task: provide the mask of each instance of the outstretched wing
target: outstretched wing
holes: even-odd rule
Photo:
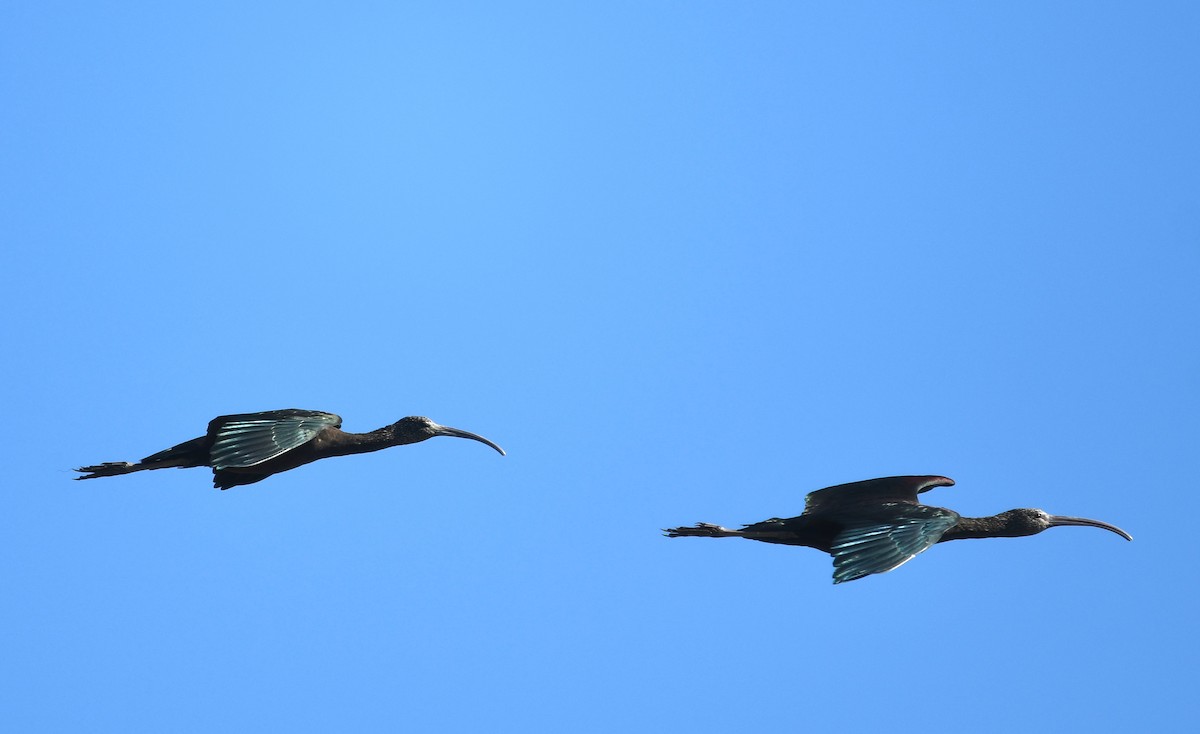
[[[236,467],[251,467],[267,461],[305,444],[327,427],[340,427],[342,420],[338,415],[316,411],[291,409],[285,410],[224,416],[214,419],[209,425],[208,435],[213,438],[210,454],[210,464],[214,470]]]
[[[887,572],[898,567],[935,544],[947,530],[958,522],[960,516],[951,510],[923,505],[892,504],[885,505],[878,521],[867,518],[844,527],[834,538],[830,552],[834,560],[834,584],[850,581],[872,574]]]
[[[955,482],[947,477],[932,475],[886,477],[838,485],[811,492],[806,496],[804,513],[827,512],[883,503],[919,504],[918,494],[940,486],[951,486]]]

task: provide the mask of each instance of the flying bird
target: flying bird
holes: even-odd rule
[[[323,458],[376,451],[394,446],[416,443],[437,436],[465,438],[484,443],[504,455],[504,450],[486,438],[463,430],[442,426],[424,417],[407,417],[370,433],[354,433],[341,431],[342,418],[334,414],[317,411],[288,409],[222,416],[210,421],[206,434],[149,456],[137,463],[109,462],[75,469],[85,474],[74,478],[78,480],[120,475],[139,471],[172,468],[212,467],[214,486],[223,490],[234,486],[252,484],[268,477]]]
[[[1039,509],[1016,509],[981,518],[963,517],[951,510],[919,503],[918,494],[937,487],[955,485],[953,480],[940,476],[893,476],[838,485],[808,493],[803,514],[789,519],[773,518],[735,530],[702,522],[693,527],[670,528],[663,531],[668,537],[739,537],[771,543],[812,547],[832,555],[834,567],[833,580],[836,584],[895,569],[938,542],[968,538],[1017,537],[1033,535],[1056,526],[1088,526],[1106,529],[1132,541],[1130,534],[1108,523],[1078,517],[1051,515]]]

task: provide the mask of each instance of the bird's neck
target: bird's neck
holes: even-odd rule
[[[346,455],[373,452],[401,444],[406,442],[398,438],[393,426],[389,425],[374,431],[363,433],[355,433],[340,431],[330,437],[330,443],[333,448],[330,455]]]
[[[938,542],[944,542],[949,540],[1000,537],[1020,537],[1030,534],[1014,527],[1006,512],[998,515],[974,518],[970,517],[961,517],[957,523],[943,534]]]

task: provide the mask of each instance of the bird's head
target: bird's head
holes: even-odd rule
[[[1130,535],[1114,525],[1095,520],[1070,516],[1051,515],[1039,509],[1020,508],[1001,513],[997,517],[1007,532],[1005,534],[1014,537],[1038,534],[1051,527],[1064,526],[1084,526],[1101,528],[1115,533],[1128,540],[1133,540]]]
[[[428,418],[420,416],[411,416],[402,419],[392,425],[393,433],[405,443],[414,443],[438,436],[446,436],[470,439],[483,443],[491,447],[504,456],[504,450],[496,444],[486,438],[470,432],[437,424]]]

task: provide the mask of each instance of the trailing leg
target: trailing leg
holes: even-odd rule
[[[681,527],[665,529],[663,531],[667,537],[743,537],[744,533],[739,530],[732,530],[718,525],[706,523],[698,523],[693,527]]]
[[[187,468],[209,466],[208,437],[199,437],[147,457],[135,464],[128,462],[106,462],[101,464],[81,467],[75,470],[85,474],[74,478],[79,480],[121,475],[146,470],[169,468]]]

